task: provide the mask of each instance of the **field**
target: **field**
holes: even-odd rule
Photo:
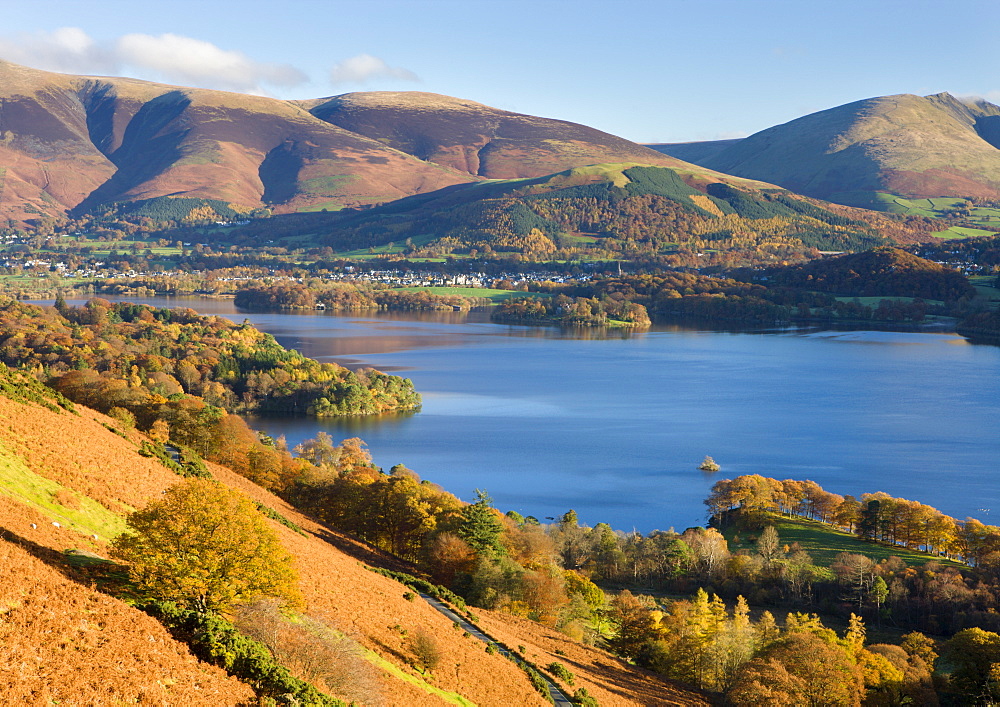
[[[975,237],[988,237],[998,235],[995,231],[973,228],[954,226],[947,229],[933,233],[935,237],[948,240]]]
[[[908,199],[895,195],[878,192],[873,195],[872,207],[899,214],[932,218],[942,218],[952,212],[961,213],[967,221],[986,227],[982,228],[954,226],[944,229],[934,234],[937,238],[952,239],[995,235],[995,231],[986,228],[1000,228],[1000,208],[972,206],[966,199],[950,197]]]
[[[1000,290],[993,285],[997,282],[997,276],[990,275],[988,276],[973,276],[969,278],[970,281],[976,289],[979,296],[990,303],[994,303],[1000,302]]]
[[[868,306],[877,307],[882,300],[910,303],[919,298],[900,296],[865,296],[861,297],[841,296],[834,298],[842,302],[852,302],[856,301],[863,305]],[[940,306],[944,304],[941,300],[922,300],[929,305]]]
[[[415,292],[427,291],[431,294],[444,296],[453,295],[472,298],[488,298],[495,304],[507,299],[525,296],[529,293],[515,290],[504,290],[485,288],[455,287],[414,287],[393,288],[398,291]],[[534,292],[531,296],[549,296]]]
[[[857,536],[840,531],[827,524],[802,518],[775,517],[775,526],[778,531],[781,545],[792,545],[796,543],[812,557],[814,563],[821,566],[829,566],[835,559],[837,555],[843,552],[865,555],[877,561],[883,560],[893,556],[899,557],[910,566],[921,566],[932,560],[957,567],[964,566],[959,563],[901,547],[895,547],[862,541]],[[725,534],[730,541],[731,549],[753,549],[756,534],[739,533],[739,542],[733,540],[737,533],[728,530]]]

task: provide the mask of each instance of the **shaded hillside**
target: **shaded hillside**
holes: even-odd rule
[[[323,215],[323,221],[302,222],[301,231],[292,223],[287,231],[272,223],[253,224],[237,232],[250,239],[311,232],[319,243],[342,251],[411,239],[420,254],[516,252],[530,258],[653,256],[682,247],[698,249],[818,248],[822,250],[859,250],[891,242],[924,239],[928,234],[906,222],[859,209],[831,208],[780,190],[710,181],[668,168],[626,163],[579,168],[536,179],[492,181],[450,187],[433,193],[411,197],[360,212]]]
[[[103,203],[178,196],[220,200],[245,211],[266,206],[280,212],[348,206],[383,201],[470,180],[468,175],[417,160],[372,140],[320,120],[288,101],[226,92],[176,87],[123,78],[97,78],[48,73],[0,61],[0,217],[21,220],[63,213],[70,208],[85,210]]]
[[[316,101],[303,102],[316,117],[356,133],[367,136],[408,154],[481,177],[500,179],[538,177],[571,168],[592,164],[616,162],[639,162],[683,169],[691,166],[632,142],[580,124],[504,111],[471,101],[425,92],[367,92],[346,94]]]
[[[5,373],[2,379],[16,384],[20,402],[0,394],[0,552],[5,580],[0,586],[5,615],[0,627],[11,686],[4,696],[27,694],[33,700],[95,705],[106,699],[201,705],[256,703],[251,690],[194,658],[188,649],[146,615],[91,588],[92,570],[74,568],[62,550],[73,547],[106,557],[109,534],[101,528],[122,527],[122,515],[145,504],[181,479],[156,460],[137,453],[146,437],[88,409],[64,410],[27,378]],[[451,621],[411,594],[406,586],[366,569],[371,564],[400,568],[402,563],[360,542],[310,520],[278,498],[223,467],[209,463],[208,469],[215,479],[243,493],[267,509],[271,527],[294,558],[308,611],[358,644],[366,681],[374,683],[378,697],[358,697],[353,677],[335,695],[381,705],[410,706],[456,704],[459,694],[478,705],[546,705],[516,665],[453,628]],[[698,694],[670,686],[598,650],[576,647],[587,666],[574,672],[601,705],[655,705],[660,692],[669,693],[682,704],[707,704]],[[546,630],[530,623],[512,622],[502,638],[532,647],[533,658],[542,663],[557,659],[557,643],[535,647]],[[440,667],[431,673],[414,669],[410,637],[421,633],[435,637]],[[500,614],[490,624],[505,624]]]
[[[646,144],[649,148],[661,153],[696,164],[700,164],[713,157],[722,151],[739,143],[743,138],[679,143],[668,143]]]
[[[871,98],[814,113],[760,132],[726,146],[720,142],[661,146],[662,151],[729,174],[767,181],[807,195],[848,204],[877,207],[874,192],[886,192],[911,197],[960,196],[1000,199],[1000,107],[981,100],[964,101],[944,93],[923,97],[905,94]]]
[[[873,296],[918,297],[923,299],[948,301],[976,295],[975,289],[960,272],[895,248],[878,248],[871,251],[812,261],[803,265],[767,271],[766,277],[769,284],[803,288],[858,297]]]

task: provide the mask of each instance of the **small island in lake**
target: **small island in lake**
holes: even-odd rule
[[[720,471],[721,467],[711,456],[706,455],[706,456],[702,462],[699,466],[699,470],[707,472],[716,472]]]

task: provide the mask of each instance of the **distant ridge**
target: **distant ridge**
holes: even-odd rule
[[[884,192],[910,197],[960,196],[995,199],[1000,197],[1000,107],[981,99],[959,99],[947,92],[923,97],[907,94],[870,98],[814,113],[739,140],[654,146],[662,152],[717,170],[743,177],[768,181],[806,195],[851,205],[878,207],[873,194]]]

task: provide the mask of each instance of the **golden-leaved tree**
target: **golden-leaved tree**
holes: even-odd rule
[[[228,611],[236,604],[265,596],[276,597],[294,605],[300,602],[292,560],[253,502],[240,493],[211,480],[192,478],[171,487],[164,496],[130,515],[127,520],[130,530],[114,540],[112,551],[114,556],[127,562],[131,579],[139,588],[157,599],[174,601],[200,611]]]

